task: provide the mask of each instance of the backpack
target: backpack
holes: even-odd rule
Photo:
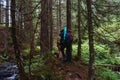
[[[67,32],[64,38],[63,43],[69,43],[70,41],[70,34],[68,33]]]
[[[61,31],[60,35],[61,39],[60,42],[63,44],[71,43],[73,41],[73,37],[71,33],[67,32],[66,33],[65,35],[64,32],[65,31]]]
[[[69,35],[70,37],[70,41],[73,41],[73,35],[71,31],[72,30],[68,30]]]

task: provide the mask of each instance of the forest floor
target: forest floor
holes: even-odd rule
[[[41,68],[39,68],[41,69],[36,71],[32,74],[39,74],[40,76],[40,72],[41,74],[43,70],[45,73],[45,69],[48,73],[49,71],[49,75],[54,74],[52,75],[57,76],[53,79],[49,79],[52,80],[87,80],[88,70],[88,66],[81,61],[77,61],[73,60],[72,63],[63,62],[57,59],[57,60],[48,59],[45,63],[45,66]]]
[[[46,77],[51,76],[49,75],[56,76],[52,79],[48,79],[51,80],[87,80],[88,72],[88,65],[87,65],[83,62],[81,60],[77,61],[73,59],[72,63],[64,62],[60,61],[60,60],[53,57],[52,58],[50,57],[47,59],[45,59],[44,64],[44,66],[39,68],[39,69],[36,70],[32,72],[33,77],[32,75],[33,80],[43,80],[39,78],[41,78],[41,74],[44,75],[44,74],[48,76],[43,76]]]
[[[56,71],[57,73],[62,75],[64,78],[64,80],[87,80],[87,77],[88,67],[83,64],[79,61],[80,62],[74,62],[73,60],[73,63],[64,63],[60,61],[56,61],[56,66],[55,64],[56,68]]]

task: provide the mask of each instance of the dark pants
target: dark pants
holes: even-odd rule
[[[61,49],[62,55],[65,60],[65,61],[70,62],[71,62],[72,56],[72,52],[71,54],[72,50],[71,43],[67,44],[63,44],[61,45]],[[64,51],[66,48],[66,56],[64,52]]]

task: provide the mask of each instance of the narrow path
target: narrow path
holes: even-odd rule
[[[88,70],[87,66],[84,65],[79,62],[69,63],[63,63],[59,61],[56,61],[56,70],[58,71],[55,71],[59,73],[57,74],[61,74],[64,78],[66,80],[87,80],[87,74]]]

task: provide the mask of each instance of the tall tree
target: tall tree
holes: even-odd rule
[[[67,28],[71,30],[71,0],[67,0],[66,4],[67,8],[67,15],[66,13],[67,17]]]
[[[70,31],[71,29],[71,0],[67,0],[66,7],[67,5],[67,13],[66,11],[67,15],[67,27]],[[70,44],[70,53],[68,54],[70,59],[72,59],[72,44]]]
[[[89,80],[93,80],[94,70],[94,64],[93,66],[94,62],[94,46],[93,33],[94,35],[93,31],[92,18],[92,7],[91,9],[92,0],[86,0],[87,4],[87,20],[88,18],[87,24],[88,28],[89,42],[89,59],[90,57],[89,61],[89,65],[88,78]]]
[[[22,17],[22,9],[24,4],[22,4],[23,2],[23,0],[18,0],[16,3],[17,7],[16,8],[18,9],[16,13],[17,13],[16,19],[17,17],[17,24],[16,22],[17,26],[17,36],[19,37],[19,41],[22,41],[23,37],[22,36],[24,35],[23,30],[22,19],[21,15]],[[22,35],[21,36],[21,34],[22,34]]]
[[[57,8],[56,15],[57,20],[56,24],[57,22],[57,29],[58,27],[57,32],[58,35],[60,30],[59,27],[59,5],[57,0],[57,6],[56,4]]]
[[[0,15],[1,13],[0,17],[0,21],[2,24],[6,21],[4,21],[5,17],[4,13],[5,13],[4,5],[4,1],[2,0],[0,0]]]
[[[2,23],[3,18],[2,13],[3,15],[3,10],[2,12],[3,8],[3,0],[0,0],[0,23]]]
[[[53,1],[51,0],[49,0],[49,5],[48,3],[49,7],[48,6],[49,10],[48,8],[49,12],[48,15],[49,13],[49,19],[48,17],[49,21],[50,33],[50,51],[52,51],[53,47],[53,20],[52,9],[52,5]]]
[[[41,28],[40,39],[40,43],[41,51],[40,51],[42,55],[46,55],[44,54],[49,52],[49,45],[50,47],[49,38],[49,33],[48,20],[48,0],[41,0]]]
[[[79,60],[81,57],[81,11],[80,7],[81,3],[81,0],[78,0],[78,52],[77,55]]]
[[[10,26],[9,25],[9,0],[6,0],[6,27]]]
[[[30,48],[29,61],[29,80],[31,80],[31,59],[34,53],[34,31],[33,22],[32,13],[31,13],[33,9],[33,5],[32,0],[27,1],[29,2],[29,7],[28,8],[29,12],[28,17],[29,15],[29,20],[30,34]]]
[[[30,1],[25,0],[21,1],[23,2],[22,5],[22,6],[26,8],[23,8],[24,13],[23,11],[24,21],[24,30],[25,40],[28,42],[30,42],[31,32],[30,34],[31,30],[31,27],[30,29],[31,24],[31,20],[32,18],[31,17],[33,16],[29,16],[33,13],[31,13],[32,9],[30,9]],[[23,5],[23,3],[24,3],[24,4]]]
[[[59,29],[61,30],[62,25],[61,18],[61,0],[59,0]]]
[[[25,78],[25,74],[24,70],[20,56],[20,51],[17,40],[16,35],[16,25],[15,14],[16,4],[15,0],[11,0],[11,13],[12,25],[11,29],[12,35],[11,34],[14,46],[15,55],[18,67],[20,76],[20,80],[27,80]]]
[[[5,10],[6,14],[6,26],[5,33],[6,31],[5,38],[5,56],[7,56],[8,46],[8,32],[9,20],[9,0],[6,0],[6,12]]]
[[[58,33],[59,35],[59,31],[60,31],[62,26],[61,15],[61,0],[58,0],[57,3],[57,21]]]

